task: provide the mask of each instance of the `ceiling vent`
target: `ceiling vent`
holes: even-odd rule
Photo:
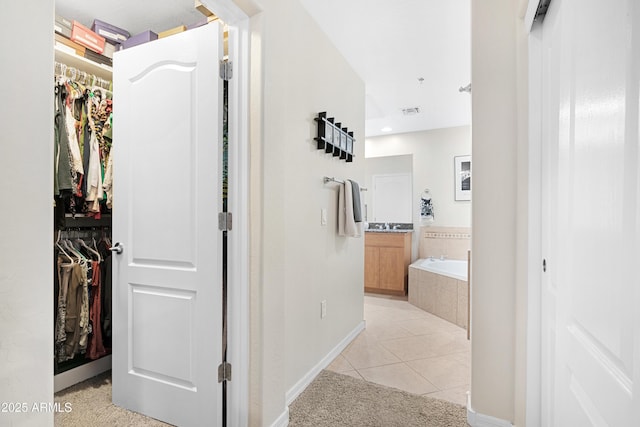
[[[418,107],[412,107],[408,108],[403,108],[402,110],[402,114],[405,116],[411,116],[416,115],[420,113],[420,108]]]

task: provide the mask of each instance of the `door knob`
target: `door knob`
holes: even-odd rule
[[[117,254],[122,254],[123,250],[123,246],[118,242],[116,242],[114,246],[109,248],[109,250]]]

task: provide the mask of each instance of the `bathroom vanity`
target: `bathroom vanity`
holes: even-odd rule
[[[408,267],[411,261],[411,238],[413,230],[365,230],[365,292],[399,295],[406,295],[408,279]]]

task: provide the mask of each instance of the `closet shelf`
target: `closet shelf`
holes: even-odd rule
[[[112,227],[112,218],[111,214],[102,214],[100,219],[96,219],[92,217],[88,217],[80,215],[76,215],[74,218],[71,214],[66,214],[64,224],[65,228],[81,228],[104,227]]]
[[[55,60],[58,62],[63,63],[70,67],[73,67],[106,80],[112,80],[112,67],[103,64],[99,64],[88,59],[67,51],[65,46],[60,46],[56,44],[54,47],[55,55]]]

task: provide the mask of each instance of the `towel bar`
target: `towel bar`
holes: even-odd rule
[[[336,179],[333,177],[329,177],[325,176],[324,178],[323,176],[323,181],[325,184],[330,182],[334,182],[344,184],[345,182],[341,180]],[[363,187],[360,187],[360,191],[368,191],[367,188]]]

